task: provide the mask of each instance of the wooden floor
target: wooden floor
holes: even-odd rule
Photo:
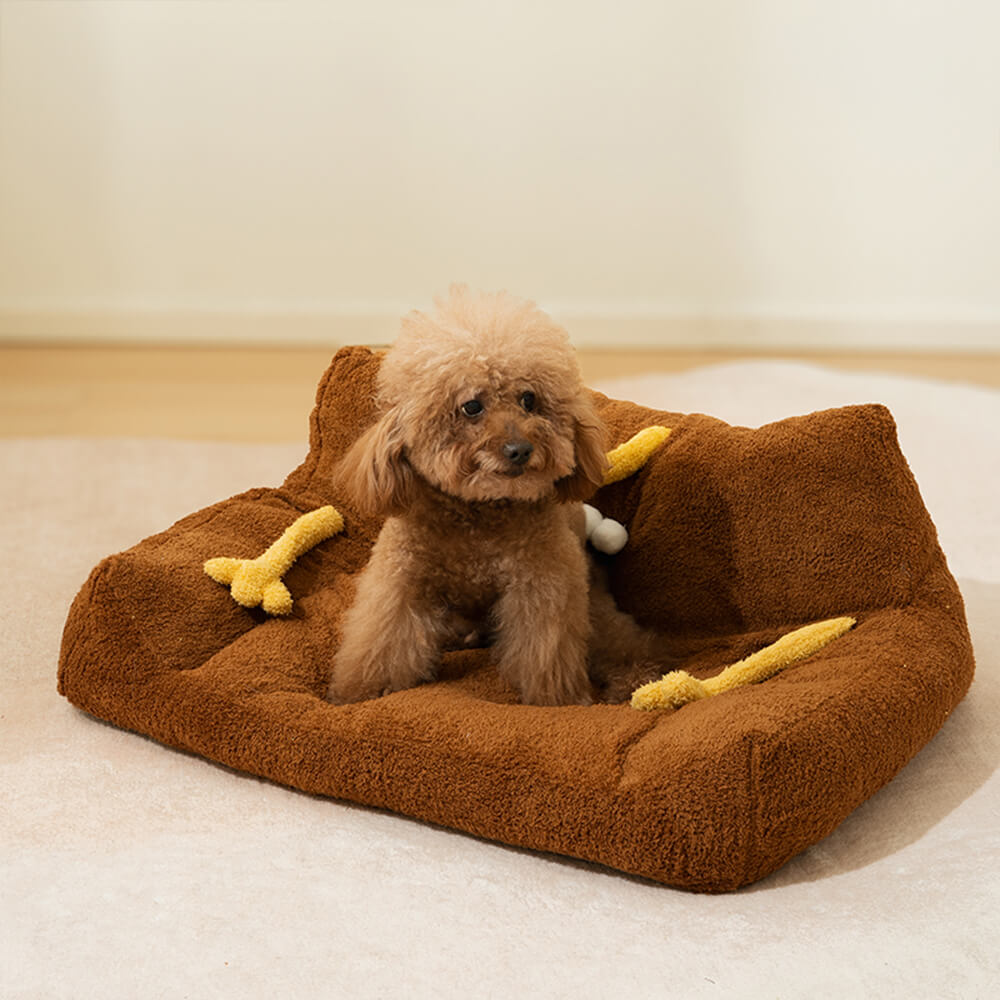
[[[33,347],[0,345],[0,436],[143,436],[264,442],[301,441],[306,434],[315,388],[333,352],[315,348],[220,348],[68,346]],[[835,354],[752,354],[733,352],[583,350],[579,353],[587,383],[623,375],[681,371],[713,363],[767,357],[795,358],[846,370],[887,372],[952,380],[1000,388],[1000,355]]]

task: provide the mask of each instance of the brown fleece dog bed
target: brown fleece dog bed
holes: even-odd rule
[[[934,734],[972,682],[973,660],[963,604],[896,438],[891,414],[877,405],[832,410],[747,430],[705,416],[664,413],[598,397],[614,445],[653,423],[674,428],[670,440],[637,475],[601,490],[594,504],[630,528],[631,542],[608,566],[619,605],[672,639],[685,669],[703,678],[804,623],[845,614],[858,618],[857,628],[773,679],[670,711],[639,712],[626,704],[543,708],[520,705],[480,649],[447,655],[441,681],[371,701],[338,707],[322,701],[340,620],[379,527],[343,506],[331,483],[331,468],[370,419],[378,357],[363,347],[339,351],[319,388],[308,456],[279,489],[255,489],[196,513],[96,567],[72,606],[63,637],[58,688],[73,703],[95,716],[217,761],[300,789],[388,809],[500,841],[586,859],[677,886],[712,891],[733,889],[763,877],[824,836],[893,776]],[[301,514],[330,502],[342,509],[347,529],[302,556],[284,578],[296,602],[291,617],[275,619],[241,607],[201,569],[207,557],[259,555]]]

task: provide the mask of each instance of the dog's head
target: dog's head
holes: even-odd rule
[[[353,446],[340,465],[343,482],[360,509],[373,513],[398,513],[405,509],[418,478],[450,496],[472,502],[501,500],[536,501],[552,496],[564,501],[586,499],[600,486],[607,463],[604,430],[582,382],[579,367],[565,331],[536,306],[503,293],[480,295],[456,285],[432,317],[416,311],[403,319],[401,333],[383,361],[378,380],[382,417]]]

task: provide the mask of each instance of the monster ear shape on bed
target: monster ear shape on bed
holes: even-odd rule
[[[359,437],[339,462],[335,478],[359,513],[368,516],[386,516],[400,513],[408,507],[413,483],[413,471],[406,457],[399,408],[393,407]]]
[[[582,393],[572,404],[570,413],[574,424],[575,454],[576,466],[574,472],[556,483],[557,496],[562,501],[575,501],[589,499],[603,483],[605,473],[609,465],[606,447],[606,436],[604,428],[589,397]]]

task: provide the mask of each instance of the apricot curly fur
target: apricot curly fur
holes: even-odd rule
[[[596,693],[607,699],[623,700],[639,682],[661,675],[669,663],[658,651],[657,639],[618,609],[585,551],[583,501],[603,483],[608,467],[605,430],[595,410],[565,330],[533,304],[503,293],[479,294],[455,285],[432,316],[416,311],[404,318],[398,338],[383,360],[378,381],[379,418],[354,444],[340,463],[338,478],[344,496],[359,513],[386,518],[343,624],[342,641],[334,659],[328,697],[334,701],[357,701],[408,688],[435,677],[442,653],[449,648],[489,644],[498,669],[527,704],[588,704]]]

